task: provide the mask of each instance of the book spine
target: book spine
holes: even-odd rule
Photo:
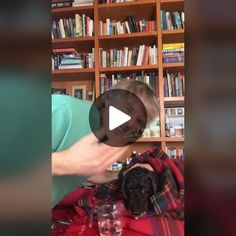
[[[110,29],[109,31],[110,27],[110,19],[106,19],[106,29],[105,34],[108,35],[109,35]]]
[[[185,27],[185,15],[183,11],[181,14],[181,17],[183,28]]]
[[[168,93],[169,97],[172,97],[172,91],[171,82],[171,78],[169,73],[166,73],[167,80],[168,86],[167,85],[168,89]]]
[[[89,27],[89,23],[90,19],[87,15],[86,18],[86,28],[85,26],[86,30],[85,28],[86,32],[86,36],[89,36],[90,32],[88,31],[90,31]]]
[[[176,90],[174,78],[173,74],[171,74],[171,82],[172,92],[172,96],[175,97],[176,95]]]
[[[75,27],[75,31],[76,35],[74,36],[78,37],[80,36],[79,33],[79,15],[77,14],[75,14],[75,25],[76,23]]]
[[[131,66],[132,52],[132,50],[129,50],[128,55],[128,66]]]
[[[176,96],[180,96],[180,92],[179,83],[179,79],[176,75],[174,78],[175,82],[176,94]]]
[[[59,27],[61,35],[61,38],[65,38],[66,37],[64,28],[63,21],[61,18],[59,22]]]
[[[178,29],[176,16],[175,13],[176,12],[172,12],[171,14],[170,12],[171,20],[172,18],[173,29]]]
[[[180,73],[178,73],[179,87],[179,94],[180,92],[179,96],[183,96],[183,92],[182,81]]]
[[[185,77],[183,76],[181,76],[181,80],[182,90],[182,95],[185,96]]]
[[[82,36],[86,36],[86,17],[84,13],[82,16]]]
[[[168,90],[168,82],[167,77],[164,77],[164,97],[169,97]]]
[[[127,33],[131,33],[130,30],[129,26],[127,21],[125,21],[125,25],[126,31]]]
[[[140,62],[141,60],[141,50],[142,46],[140,44],[138,51],[138,55],[136,64],[137,66],[142,64]]]
[[[129,17],[131,16],[127,16],[127,18],[126,18],[129,25],[130,31],[132,34],[134,31],[131,18]]]
[[[103,29],[102,31],[103,27],[103,22],[101,21],[99,21],[100,36],[101,35],[103,35]]]

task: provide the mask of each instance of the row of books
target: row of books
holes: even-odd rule
[[[74,6],[72,7],[84,6],[88,6],[93,5],[93,0],[51,0],[51,8],[57,8],[70,7]]]
[[[166,63],[183,62],[184,62],[184,43],[175,43],[171,44],[163,44],[163,52],[162,50],[163,56],[163,62]]]
[[[129,79],[138,80],[142,81],[146,83],[155,91],[156,91],[156,85],[157,77],[156,72],[149,72],[148,74],[143,71],[141,71],[141,73],[134,72],[128,76],[124,76],[121,74],[120,73],[116,74],[111,74],[113,75],[108,76],[104,73],[100,74],[100,89],[101,93],[102,93],[108,90],[113,86],[123,79]]]
[[[167,72],[169,71],[166,71],[164,77],[164,96],[167,97],[173,97],[184,96],[185,94],[185,79],[183,74],[179,73],[174,73],[176,74],[170,73]]]
[[[184,107],[173,107],[171,108],[165,108],[165,129],[166,137],[183,137],[184,135]]]
[[[92,53],[79,53],[73,48],[68,48],[64,49],[53,49],[52,62],[52,68],[53,70],[62,69],[70,69],[89,68],[94,68],[94,48],[92,49]]]
[[[81,17],[79,14],[75,14],[75,18],[74,19],[70,18],[66,19],[61,19],[57,21],[53,21],[52,24],[52,38],[69,38],[78,37],[93,36],[94,34],[94,21],[84,14]]]
[[[132,49],[127,48],[129,47],[124,47],[124,49],[111,49],[108,51],[104,50],[101,48],[99,49],[100,61],[100,66],[104,68],[109,67],[114,67],[131,66],[138,65],[136,66],[145,65],[153,65],[157,64],[157,48],[155,45],[151,47],[151,46],[140,45],[139,47],[136,47]]]
[[[144,19],[137,21],[135,20],[134,16],[127,16],[125,22],[116,21],[114,20],[106,19],[106,21],[104,24],[101,20],[99,23],[100,27],[100,35],[105,35],[122,34],[140,32],[151,32],[156,30],[156,21],[148,21]]]
[[[106,4],[113,3],[126,2],[132,2],[136,0],[100,0],[100,4]]]
[[[184,149],[178,148],[180,149],[178,149],[174,147],[167,147],[166,150],[167,155],[171,158],[174,159],[178,158],[180,159],[184,159],[185,155],[184,157]]]
[[[184,12],[177,12],[179,11],[170,12],[162,10],[161,11],[161,29],[163,30],[167,30],[182,29],[184,28],[185,18]]]

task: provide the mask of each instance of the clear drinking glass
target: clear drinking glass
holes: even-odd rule
[[[122,234],[122,208],[117,204],[107,204],[98,208],[97,213],[100,236],[121,236]]]

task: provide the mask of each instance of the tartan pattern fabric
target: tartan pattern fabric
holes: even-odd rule
[[[133,158],[128,167],[129,168],[138,163],[147,163],[151,165],[155,172],[161,175],[161,177],[163,180],[163,185],[161,191],[157,193],[151,197],[151,201],[156,215],[162,215],[170,219],[178,219],[183,220],[184,216],[184,165],[183,160],[179,159],[170,159],[166,153],[156,147],[152,147],[140,155],[138,155],[134,158]],[[119,192],[121,185],[120,180],[116,180],[107,184],[103,184],[98,187],[96,191],[96,197],[102,199],[106,199],[113,198]],[[122,172],[125,170],[121,170],[121,174]]]
[[[184,215],[184,206],[183,202],[184,198],[184,165],[183,160],[173,160],[168,157],[167,154],[157,148],[151,148],[142,154],[134,158],[131,162],[128,167],[129,168],[137,163],[149,163],[156,172],[161,174],[163,179],[163,186],[160,191],[150,198],[153,205],[153,212],[145,216],[138,219],[134,219],[130,212],[126,209],[124,209],[123,216],[123,231],[122,235],[127,236],[159,235],[164,236],[184,236],[184,223],[183,219]],[[68,236],[78,235],[95,236],[99,236],[99,232],[96,218],[93,219],[92,227],[88,227],[89,217],[90,213],[100,204],[105,201],[110,201],[115,202],[120,201],[122,204],[122,195],[120,192],[121,183],[117,180],[109,183],[100,185],[97,189],[89,189],[79,188],[64,198],[52,212],[52,219],[55,220],[59,219],[74,222],[69,226],[65,227],[61,225],[52,230],[52,235],[57,236],[61,235]],[[127,169],[124,168],[120,173],[121,173]]]
[[[96,204],[93,200],[95,196],[93,189],[79,188],[73,192],[62,200],[59,205],[54,208],[52,212],[52,220],[54,221],[58,220],[70,222],[74,222],[68,226],[60,225],[52,228],[52,236],[76,236],[80,235],[85,236],[99,236],[99,231],[97,222],[96,217],[93,217],[93,222],[90,228],[89,225],[89,213],[87,210],[91,207],[93,211]],[[184,236],[184,224],[182,220],[177,220],[169,219],[163,216],[152,215],[148,215],[144,217],[138,219],[134,219],[128,210],[124,209],[123,216],[122,224],[123,228],[122,236],[142,236],[146,235],[153,236]],[[86,209],[83,207],[75,204],[75,200],[82,205],[86,205]]]

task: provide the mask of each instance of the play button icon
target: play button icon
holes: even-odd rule
[[[111,131],[125,123],[130,120],[131,120],[131,117],[123,112],[119,110],[112,106],[109,106],[109,130]]]
[[[135,141],[139,138],[146,126],[147,120],[147,116],[145,107],[141,100],[133,93],[127,90],[119,89],[113,89],[104,93],[97,98],[92,105],[90,109],[89,116],[89,121],[90,127],[92,131],[98,139],[99,141],[111,146],[116,147],[120,147],[128,145]]]

